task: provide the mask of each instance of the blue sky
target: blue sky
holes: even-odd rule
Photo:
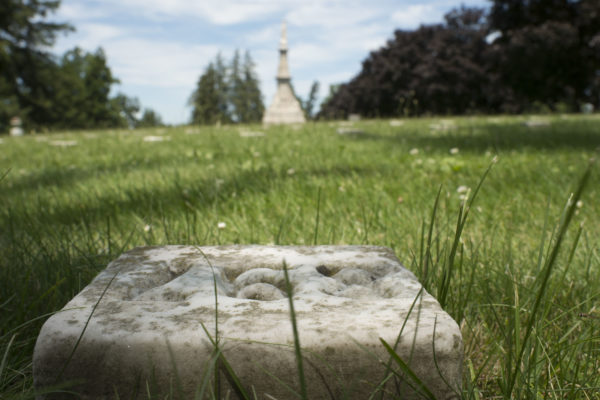
[[[289,59],[292,82],[298,95],[306,98],[313,80],[321,83],[320,97],[325,98],[330,84],[348,81],[360,71],[361,63],[370,52],[383,46],[396,29],[414,29],[420,25],[441,22],[445,13],[461,4],[460,0],[161,0],[62,0],[61,7],[53,18],[71,23],[77,31],[58,38],[54,50],[58,54],[77,46],[91,52],[100,46],[105,50],[111,71],[122,82],[113,89],[139,99],[143,107],[149,107],[158,112],[166,123],[181,124],[189,122],[191,110],[187,105],[187,101],[205,67],[220,51],[226,59],[230,59],[235,49],[249,50],[255,62],[265,104],[270,104],[275,91],[275,76],[278,59],[277,51],[282,19],[288,24]],[[462,0],[462,5],[488,7],[487,0]]]

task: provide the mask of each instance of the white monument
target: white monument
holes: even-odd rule
[[[290,85],[291,77],[288,66],[287,53],[287,49],[286,25],[284,21],[282,25],[282,34],[279,49],[280,55],[278,71],[276,78],[277,82],[277,91],[272,103],[263,116],[263,124],[284,124],[305,123],[305,117],[297,98],[296,98]]]

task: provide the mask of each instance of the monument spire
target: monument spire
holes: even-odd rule
[[[291,80],[291,76],[289,70],[287,54],[288,50],[287,31],[285,20],[282,24],[282,29],[281,38],[279,44],[279,64],[276,77],[277,83],[277,91],[271,105],[267,110],[263,118],[263,123],[268,124],[278,124],[301,123],[305,122],[304,114],[290,84]]]

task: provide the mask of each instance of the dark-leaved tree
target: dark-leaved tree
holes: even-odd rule
[[[446,23],[421,27],[415,31],[396,30],[393,38],[380,50],[372,52],[363,63],[361,72],[347,84],[343,84],[322,106],[320,116],[338,118],[345,117],[352,112],[368,117],[379,117],[407,115],[462,113],[490,107],[484,90],[489,84],[485,64],[487,32],[483,9],[461,8],[446,15]]]
[[[600,68],[600,2],[596,0],[493,0],[489,18],[490,29],[499,33],[491,48],[491,62],[495,67],[496,79],[503,84],[505,91],[502,108],[506,111],[524,111],[534,102],[545,104],[550,108],[561,102],[574,109],[582,102],[590,102],[597,105],[599,100]]]

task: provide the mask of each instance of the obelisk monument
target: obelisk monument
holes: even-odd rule
[[[284,124],[305,123],[305,117],[298,100],[295,96],[290,84],[291,78],[288,66],[287,53],[288,50],[286,32],[286,25],[284,21],[282,24],[282,32],[279,49],[280,54],[278,71],[276,76],[277,84],[277,91],[271,104],[263,116],[263,124]]]

